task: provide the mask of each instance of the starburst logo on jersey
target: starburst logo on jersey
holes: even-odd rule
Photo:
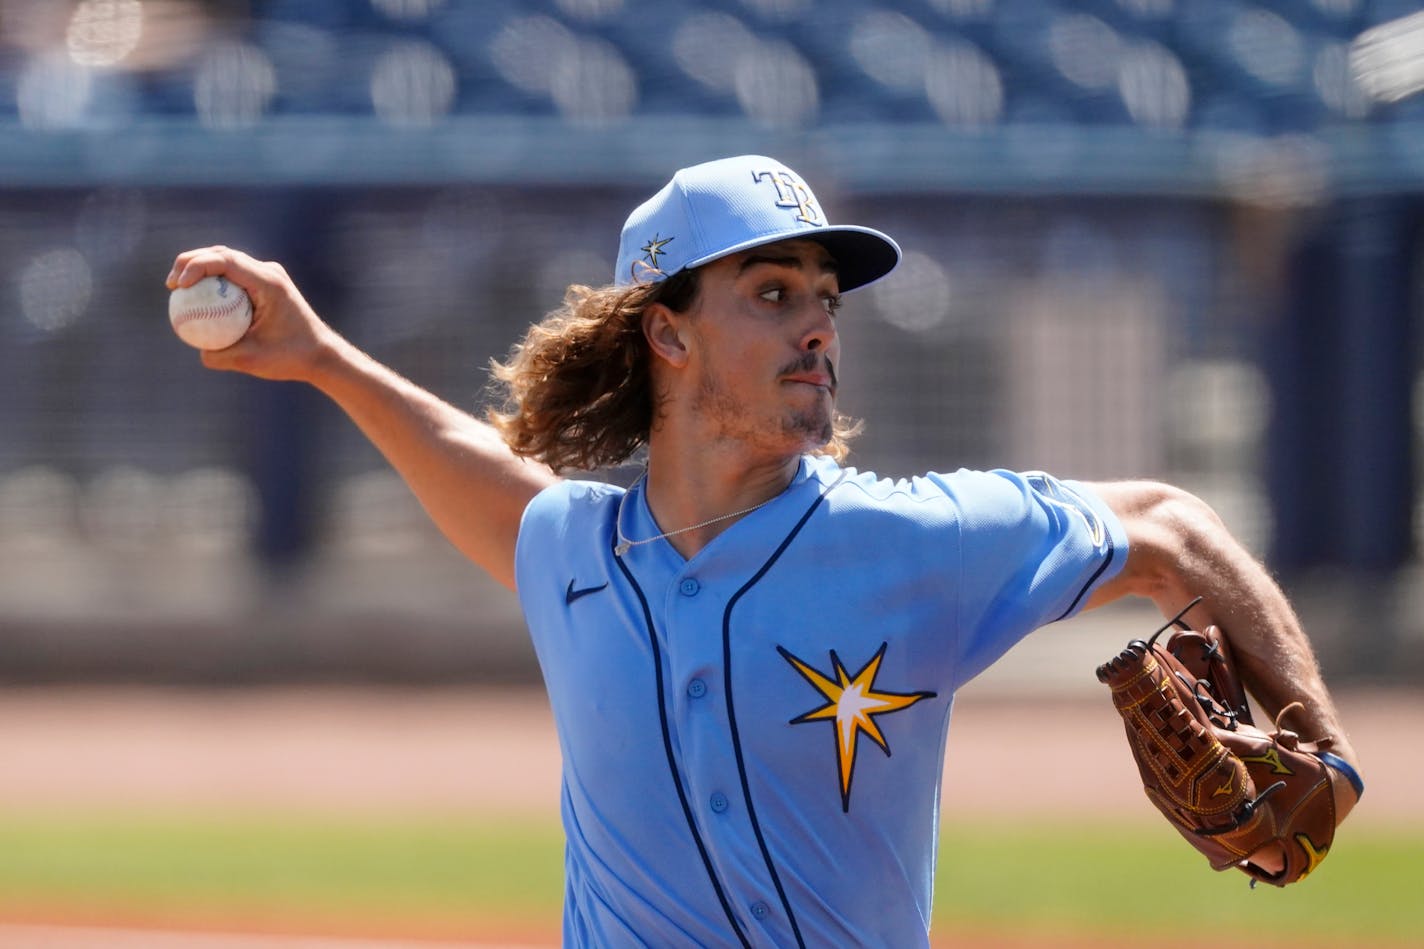
[[[888,644],[883,642],[875,655],[854,675],[849,674],[835,651],[829,651],[833,669],[830,675],[823,674],[782,647],[776,647],[783,658],[827,700],[826,704],[790,720],[790,725],[821,721],[830,722],[834,728],[843,812],[849,812],[852,779],[854,774],[859,735],[865,734],[890,756],[889,744],[874,719],[878,716],[902,710],[926,698],[933,698],[936,693],[927,691],[897,692],[877,690],[875,681]]]

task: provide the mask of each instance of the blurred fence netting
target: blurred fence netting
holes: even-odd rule
[[[1419,195],[1424,191],[1424,22],[1407,3],[1325,0],[1293,4],[1103,0],[1069,6],[1038,0],[668,0],[264,2],[2,0],[0,37],[0,681],[127,678],[225,682],[299,677],[426,681],[535,675],[514,602],[442,542],[394,474],[335,409],[304,388],[206,372],[166,328],[164,275],[179,249],[223,242],[284,263],[322,313],[358,345],[454,403],[478,411],[487,401],[488,366],[573,283],[606,283],[624,214],[679,166],[740,151],[773,154],[807,175],[831,215],[889,231],[907,252],[895,276],[847,300],[843,408],[868,423],[852,462],[894,476],[962,466],[1036,468],[1075,478],[1160,477],[1200,493],[1298,597],[1333,672],[1363,677],[1415,674],[1424,664],[1424,610],[1415,594],[1420,513]]]

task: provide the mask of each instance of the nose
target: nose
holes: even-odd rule
[[[823,305],[818,303],[811,306],[812,312],[809,318],[810,321],[802,337],[801,344],[804,351],[817,352],[830,348],[837,338],[837,331],[835,322]]]

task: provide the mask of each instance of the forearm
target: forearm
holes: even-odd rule
[[[386,367],[332,332],[324,339],[307,380],[340,406],[409,486],[432,520],[456,548],[506,586],[514,588],[513,552],[524,507],[534,494],[555,479],[546,466],[514,456],[490,425],[453,406]]]
[[[1282,719],[1282,725],[1300,733],[1306,741],[1331,736],[1350,758],[1348,740],[1322,675],[1305,628],[1283,592],[1261,564],[1225,534],[1216,543],[1203,545],[1204,549],[1190,551],[1165,582],[1154,602],[1165,615],[1173,615],[1199,594],[1204,599],[1184,617],[1194,629],[1214,625],[1224,630],[1242,679],[1264,713],[1272,721],[1291,703],[1300,702],[1303,706]]]
[[[1265,714],[1272,720],[1293,701],[1303,704],[1283,719],[1281,724],[1309,740],[1332,737],[1336,753],[1353,762],[1356,758],[1323,678],[1307,633],[1284,593],[1261,564],[1235,540],[1209,507],[1190,495],[1164,486],[1122,485],[1100,486],[1130,531],[1129,565],[1108,598],[1128,592],[1150,597],[1166,617],[1174,615],[1199,595],[1203,600],[1183,618],[1196,629],[1215,624],[1224,631],[1245,684]]]
[[[514,553],[521,516],[530,499],[555,478],[546,466],[517,458],[489,426],[412,383],[357,349],[319,318],[279,263],[258,261],[244,253],[221,245],[179,253],[166,281],[170,288],[191,286],[205,276],[224,275],[248,294],[254,309],[253,323],[242,340],[225,349],[202,352],[202,362],[211,369],[243,372],[264,379],[309,382],[334,400],[403,477],[438,527],[457,548],[506,586],[514,587]]]

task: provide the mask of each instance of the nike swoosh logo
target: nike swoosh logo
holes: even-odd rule
[[[566,590],[566,604],[571,604],[580,598],[590,594],[595,593],[604,589],[608,586],[607,582],[597,586],[583,588],[575,590],[574,585],[575,581],[571,579]]]

